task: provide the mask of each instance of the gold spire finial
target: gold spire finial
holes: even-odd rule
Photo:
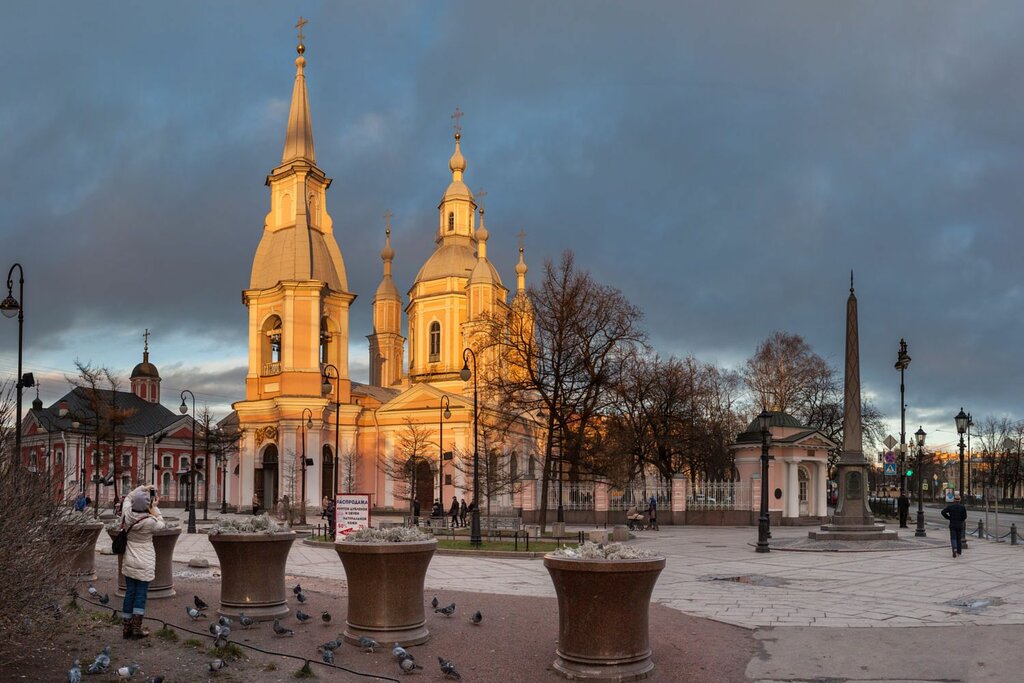
[[[517,235],[520,255],[522,255],[524,250],[524,239],[527,234],[524,230],[520,230],[520,231]]]
[[[851,269],[850,278],[850,290],[851,294],[854,293],[854,273],[853,269]]]
[[[385,245],[380,254],[381,258],[384,262],[385,266],[385,276],[390,276],[391,261],[394,257],[394,251],[390,245],[391,221],[393,215],[389,208],[384,214],[386,239]]]
[[[488,194],[486,190],[482,187],[480,187],[477,192],[475,196],[476,203],[478,207],[481,216],[484,212],[485,205],[484,198]]]
[[[451,116],[453,123],[454,136],[457,141],[461,138],[461,132],[462,128],[461,123],[461,119],[464,115],[457,105],[454,112]]]
[[[300,15],[298,23],[294,27],[298,29],[298,40],[297,51],[299,55],[303,54],[305,49],[303,29],[305,25],[310,23]]]
[[[386,237],[389,238],[391,231],[391,219],[393,214],[391,212],[388,208],[383,216],[385,221]]]
[[[148,338],[150,335],[148,328],[146,328],[143,335],[144,339],[144,351],[148,352]]]

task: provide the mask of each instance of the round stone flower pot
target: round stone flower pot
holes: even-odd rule
[[[358,644],[359,638],[365,636],[383,643],[410,646],[425,643],[430,635],[426,625],[424,605],[424,584],[426,572],[437,546],[436,538],[422,541],[394,542],[364,542],[342,541],[334,545],[344,567],[348,586],[348,613],[343,638],[351,644]]]
[[[268,534],[260,533],[215,534],[207,536],[217,554],[221,570],[221,599],[218,614],[233,618],[244,612],[247,617],[264,621],[286,616],[289,612],[285,582],[285,566],[291,546],[296,537],[295,531]]]
[[[65,525],[65,536],[68,542],[68,546],[75,551],[71,559],[70,574],[77,581],[94,581],[97,577],[95,570],[95,545],[105,525],[102,521],[83,523],[69,523]]]
[[[182,531],[181,527],[161,529],[153,534],[153,541],[156,557],[155,577],[148,589],[147,599],[157,599],[173,597],[176,593],[173,587],[173,579],[172,564],[174,548]],[[122,572],[123,555],[119,555],[118,560],[118,587],[115,594],[123,598],[126,588],[125,578]],[[112,541],[118,534],[119,528],[113,530],[108,528],[107,532]]]
[[[566,678],[595,681],[631,681],[645,679],[653,675],[654,664],[651,658],[648,617],[651,594],[658,577],[665,565],[665,558],[637,559],[573,559],[547,554],[543,561],[552,579],[558,600],[559,618],[559,634],[554,670]]]

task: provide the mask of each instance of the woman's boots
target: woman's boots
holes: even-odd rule
[[[143,615],[134,614],[131,620],[131,639],[140,639],[148,637],[150,634],[149,630],[143,627]]]
[[[132,626],[133,620],[130,618],[122,618],[123,626],[123,639],[130,639],[132,636]]]

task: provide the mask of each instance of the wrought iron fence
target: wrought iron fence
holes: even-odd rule
[[[671,485],[660,481],[633,482],[621,489],[612,488],[609,493],[609,510],[627,510],[634,505],[639,509],[643,510],[648,508],[651,497],[656,497],[658,508],[662,510],[669,509],[671,501]]]
[[[687,487],[687,509],[694,510],[751,510],[751,483],[736,481],[698,481]]]
[[[595,506],[595,486],[593,482],[562,482],[562,501],[564,510],[593,510]],[[548,485],[548,509],[552,510],[557,508],[559,500],[559,486],[557,481],[551,481]],[[537,480],[536,498],[540,501],[542,494],[542,480]]]

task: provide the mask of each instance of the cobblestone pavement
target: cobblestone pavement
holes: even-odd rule
[[[851,553],[772,552],[758,555],[750,544],[757,538],[754,527],[664,527],[659,532],[643,532],[631,543],[664,553],[668,563],[656,586],[653,600],[682,612],[748,628],[776,626],[823,627],[887,627],[1024,624],[1024,548],[975,540],[961,558],[953,559],[946,546],[912,551]],[[448,589],[511,595],[554,596],[552,585],[540,559],[505,559],[438,555],[432,560],[426,581],[428,589]],[[296,543],[288,559],[288,573],[344,581],[343,567],[332,549],[315,548]],[[177,545],[174,560],[184,562],[202,556],[215,565],[217,558],[205,536],[183,534]],[[806,535],[806,528],[780,528],[773,531],[776,539],[795,539]],[[929,536],[944,537],[945,529],[929,529]]]

